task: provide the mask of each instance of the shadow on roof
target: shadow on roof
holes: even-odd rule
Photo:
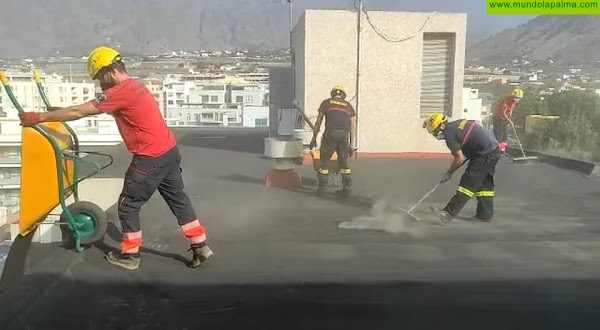
[[[183,146],[232,151],[259,154],[264,154],[264,141],[268,136],[268,130],[260,129],[241,129],[210,129],[178,130],[178,145]]]
[[[140,280],[136,273],[116,270],[110,282],[68,278],[49,274],[37,274],[28,276],[22,285],[12,289],[1,296],[0,329],[43,329],[49,326],[56,329],[323,329],[532,329],[596,329],[600,317],[597,312],[599,280],[547,280],[543,279],[463,282],[397,282],[344,284],[338,283],[267,283],[261,284],[179,285]],[[202,277],[202,270],[197,268],[198,275]],[[173,270],[173,278],[179,270]]]
[[[367,209],[371,209],[375,202],[370,198],[358,195],[354,195],[348,198],[341,198],[336,195],[335,190],[341,189],[341,185],[337,188],[329,186],[328,189],[328,193],[318,197],[322,199],[332,201],[344,205]],[[302,178],[303,187],[299,188],[286,188],[272,187],[272,189],[279,189],[293,192],[307,196],[317,198],[315,191],[317,184],[316,179],[312,178]],[[264,186],[264,179],[240,174],[231,174],[229,175],[221,176],[220,179],[230,181],[260,185]]]

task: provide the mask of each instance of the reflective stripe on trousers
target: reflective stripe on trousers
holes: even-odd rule
[[[206,241],[206,237],[205,230],[200,223],[198,219],[192,221],[185,224],[181,225],[182,230],[184,234],[189,240],[191,244],[197,244],[202,243]]]
[[[139,252],[139,248],[142,243],[142,232],[140,231],[133,232],[123,233],[121,244],[121,253],[126,254],[133,254]]]

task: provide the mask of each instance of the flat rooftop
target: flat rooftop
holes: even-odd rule
[[[34,244],[29,252],[25,277],[14,287],[0,296],[0,329],[42,329],[51,324],[56,329],[231,329],[239,327],[285,329],[397,329],[403,326],[413,329],[597,329],[600,319],[597,309],[600,304],[600,184],[575,172],[543,164],[512,164],[510,158],[502,158],[496,173],[495,221],[487,224],[460,219],[441,227],[427,209],[433,204],[443,206],[455,191],[462,169],[451,181],[441,187],[414,212],[423,219],[418,223],[396,213],[371,213],[384,199],[408,209],[434,186],[448,166],[449,160],[353,159],[354,197],[349,200],[312,196],[316,181],[313,166],[297,166],[306,189],[292,190],[265,187],[264,178],[272,164],[261,156],[267,131],[244,129],[175,129],[183,157],[183,174],[189,195],[208,234],[209,243],[216,255],[199,269],[188,269],[181,261],[189,256],[188,246],[173,216],[157,192],[142,210],[143,242],[141,269],[128,271],[107,263],[103,258],[106,247],[118,247],[119,227],[115,206],[106,210],[112,222],[104,243],[78,254],[56,244]],[[100,176],[122,178],[131,157],[122,146],[108,148],[117,161]],[[363,216],[373,229],[362,230],[338,228],[341,221]],[[468,217],[474,214],[476,202],[471,201],[460,216]],[[81,196],[93,201],[95,196]]]

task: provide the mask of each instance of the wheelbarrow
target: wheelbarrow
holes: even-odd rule
[[[108,223],[107,216],[102,208],[92,202],[79,200],[78,185],[82,181],[95,175],[113,163],[113,159],[111,155],[90,151],[81,151],[79,147],[79,141],[75,132],[66,122],[48,122],[28,127],[23,127],[21,134],[21,170],[19,236],[27,236],[35,230],[59,204],[62,209],[60,220],[56,224],[60,225],[63,236],[73,243],[75,250],[79,252],[83,251],[83,246],[92,244],[103,239],[106,232]],[[4,72],[0,72],[0,79],[5,91],[14,106],[20,113],[24,111],[14,95]],[[48,111],[52,108],[47,98],[39,74],[35,70],[33,74],[40,96]],[[83,158],[86,154],[99,156],[108,158],[108,164],[101,166],[91,159]],[[81,164],[89,164],[94,168],[90,173],[83,176],[79,176]],[[67,205],[67,198],[74,196],[75,203]]]
[[[328,168],[334,179],[334,185],[337,187],[339,184],[339,179],[340,171],[338,163],[338,159],[337,152],[334,151],[330,160]],[[319,170],[321,164],[320,159],[320,150],[310,150],[310,153],[315,171]]]

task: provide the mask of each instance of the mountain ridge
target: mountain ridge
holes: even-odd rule
[[[475,44],[467,49],[467,58],[473,60],[484,63],[505,63],[517,58],[525,58],[535,61],[552,61],[558,64],[573,65],[595,63],[600,60],[600,37],[596,32],[600,27],[600,21],[596,15],[550,15],[546,16],[540,16],[516,27],[504,30],[491,37]]]

